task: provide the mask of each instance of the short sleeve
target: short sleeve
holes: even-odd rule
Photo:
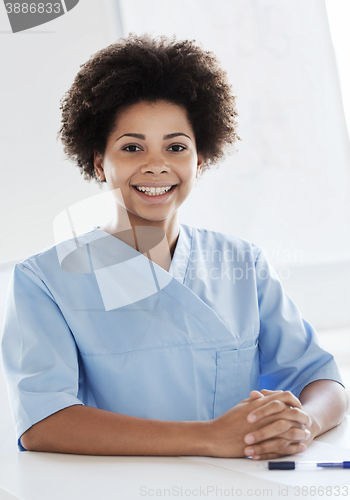
[[[54,298],[45,284],[30,268],[23,264],[17,264],[13,272],[8,293],[1,350],[4,374],[7,382],[10,402],[20,451],[24,450],[20,440],[21,435],[34,424],[54,413],[66,407],[82,403],[77,397],[79,385],[79,376],[78,353],[74,338]]]
[[[311,382],[321,379],[327,379],[336,381],[343,385],[339,371],[333,356],[322,348],[315,330],[308,322],[303,319],[296,305],[283,289],[276,272],[269,264],[263,252],[261,250],[256,260],[256,273],[260,321],[259,345],[260,365],[261,375],[260,388],[289,390],[298,397],[303,388]]]

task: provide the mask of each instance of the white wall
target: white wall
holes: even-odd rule
[[[80,66],[95,52],[111,43],[121,35],[119,19],[113,20],[112,14],[116,11],[109,0],[80,0],[77,6],[65,15],[45,24],[24,32],[12,34],[3,1],[0,6],[0,57],[1,61],[0,84],[0,144],[1,150],[0,217],[1,238],[0,261],[28,256],[54,243],[52,224],[57,214],[67,207],[79,200],[100,192],[97,185],[84,182],[77,168],[65,160],[60,143],[55,141],[60,124],[59,100],[70,86]]]
[[[350,15],[350,2],[347,0],[326,0],[327,13],[328,15],[335,52],[338,72],[342,94],[342,97],[347,125],[348,130],[350,130],[350,72],[349,57],[350,35],[349,27]]]
[[[221,172],[215,172],[202,187],[191,206],[199,206],[199,200],[208,200],[190,214],[183,212],[183,218],[201,224],[240,234],[261,243],[271,254],[278,244],[281,249],[302,250],[304,263],[349,259],[350,246],[349,147],[328,24],[323,0],[257,0],[253,1],[223,0],[177,1],[174,9],[172,1],[150,0],[146,3],[135,0],[121,0],[124,31],[176,34],[180,38],[194,38],[216,53],[229,73],[238,101],[241,142],[238,146],[238,153],[226,162]]]
[[[237,96],[241,142],[237,145],[238,152],[203,180],[182,210],[182,221],[243,236],[264,247],[271,260],[281,271],[285,287],[297,301],[304,314],[317,326],[327,327],[350,324],[350,230],[350,158],[349,143],[324,0],[256,0],[252,1],[230,0],[179,0],[175,2],[168,0],[120,0],[124,32],[164,34],[193,39],[203,43],[204,47],[215,52],[227,70]]]

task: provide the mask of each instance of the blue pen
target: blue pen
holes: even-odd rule
[[[323,468],[341,468],[345,469],[350,468],[350,461],[328,462],[305,462],[283,461],[275,462],[267,462],[266,467],[270,470],[315,470]]]

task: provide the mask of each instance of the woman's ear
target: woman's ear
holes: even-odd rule
[[[197,161],[197,165],[196,178],[198,178],[200,176],[204,161],[204,159],[202,155],[200,154],[197,155],[198,160]]]
[[[103,156],[98,151],[94,151],[94,165],[95,171],[97,176],[100,181],[104,181],[105,179],[105,175],[103,167]]]

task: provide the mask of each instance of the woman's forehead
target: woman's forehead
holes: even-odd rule
[[[149,128],[150,126],[154,128],[161,127],[179,127],[183,130],[187,130],[191,135],[193,132],[186,108],[180,105],[164,100],[156,101],[141,101],[127,106],[116,113],[115,124],[113,133],[128,127],[137,128],[142,133],[144,127]],[[137,132],[135,129],[133,132]]]

